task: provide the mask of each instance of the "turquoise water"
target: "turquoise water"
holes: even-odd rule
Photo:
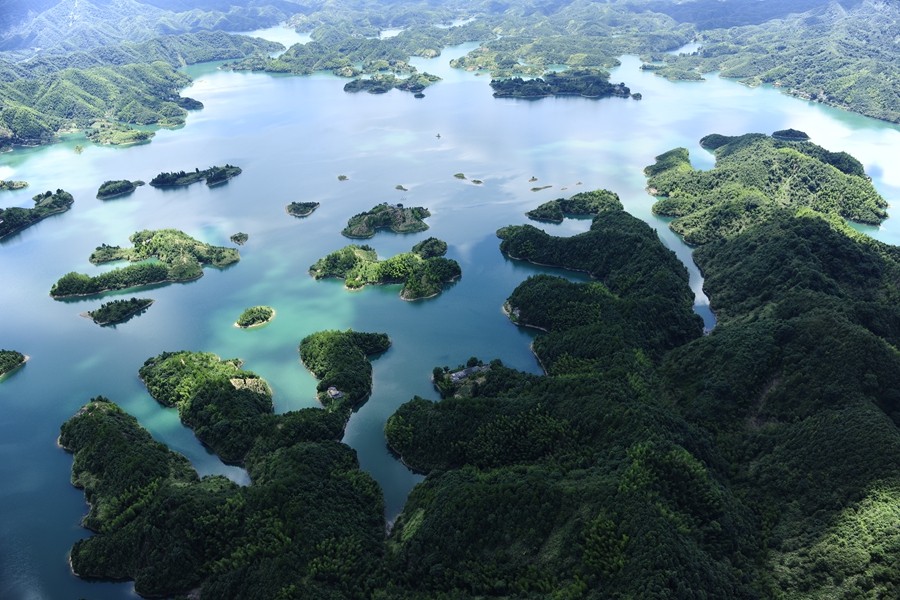
[[[657,228],[664,242],[690,265],[690,251],[652,214],[642,169],[660,153],[679,145],[689,148],[695,165],[708,169],[713,159],[697,143],[707,133],[738,134],[795,127],[826,148],[850,152],[862,160],[877,187],[893,206],[900,198],[900,174],[890,162],[900,149],[900,128],[788,97],[768,88],[753,89],[713,77],[702,83],[671,83],[639,70],[637,58],[627,57],[612,76],[643,95],[643,100],[562,98],[533,101],[492,99],[487,78],[449,69],[446,62],[473,46],[463,46],[415,65],[445,78],[420,100],[399,92],[376,96],[344,94],[341,80],[329,75],[294,77],[220,72],[208,64],[189,68],[196,81],[184,94],[201,100],[207,108],[191,114],[183,129],[159,131],[151,144],[122,149],[95,146],[76,136],[54,145],[0,154],[0,177],[29,180],[28,190],[0,193],[0,206],[30,205],[33,193],[61,187],[75,194],[75,207],[0,243],[0,347],[18,349],[32,360],[0,384],[0,599],[133,598],[131,584],[82,582],[70,574],[65,557],[72,543],[88,534],[78,523],[86,510],[82,493],[69,484],[71,457],[55,445],[60,425],[92,396],[104,394],[133,414],[158,439],[188,456],[201,474],[222,473],[246,484],[243,470],[225,466],[201,446],[173,413],[150,398],[136,376],[143,361],[165,350],[202,350],[239,358],[273,385],[278,412],[314,405],[315,381],[299,362],[296,347],[303,336],[326,327],[388,332],[394,346],[374,362],[374,394],[350,420],[345,439],[384,489],[388,518],[393,520],[418,477],[396,462],[385,448],[382,425],[395,408],[415,395],[437,399],[428,379],[434,365],[456,365],[474,354],[532,372],[540,370],[528,347],[534,335],[511,325],[500,306],[516,285],[534,273],[555,271],[508,261],[498,252],[497,227],[527,222],[524,212],[547,200],[601,187],[617,192],[628,210]],[[165,286],[139,293],[157,299],[146,313],[115,328],[100,328],[78,314],[101,304],[97,298],[60,302],[47,296],[51,284],[68,271],[99,272],[87,259],[99,243],[122,244],[137,229],[175,227],[209,243],[229,245],[228,237],[239,230],[249,234],[240,263],[187,284]],[[377,234],[369,243],[385,258],[431,235],[444,239],[464,272],[461,280],[434,299],[413,303],[401,301],[397,285],[347,292],[339,281],[313,281],[306,270],[316,259],[350,242],[339,234],[349,217],[383,201],[428,206],[430,231],[412,235]],[[223,186],[157,190],[145,185],[129,196],[103,202],[93,197],[104,179],[149,179],[158,172],[228,163],[242,166],[244,173]],[[278,317],[265,327],[242,331],[231,325],[245,307],[258,304],[273,305]],[[317,200],[322,206],[306,220],[287,216],[284,205],[301,200]],[[900,243],[900,225],[891,218],[882,227],[865,230],[886,242]],[[699,311],[712,324],[698,271],[690,266]],[[574,220],[546,229],[560,236],[586,230],[589,221]]]

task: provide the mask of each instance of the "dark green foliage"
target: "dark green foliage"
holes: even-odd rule
[[[98,308],[87,313],[95,323],[102,325],[108,325],[123,322],[134,316],[141,314],[153,303],[153,299],[131,297],[130,299],[119,299],[104,303]]]
[[[217,475],[199,480],[187,461],[156,442],[129,416],[104,398],[94,399],[63,426],[59,442],[74,453],[73,484],[83,486],[92,508],[84,523],[99,534],[76,543],[71,552],[73,569],[80,577],[134,579],[136,592],[149,597],[181,595],[198,588],[206,598],[363,598],[369,595],[379,564],[383,543],[383,502],[377,484],[359,469],[353,451],[333,440],[341,434],[346,417],[313,408],[283,415],[261,414],[252,420],[252,428],[260,433],[246,462],[253,484],[242,488]],[[222,418],[234,430],[239,423],[230,414]],[[172,379],[163,386],[179,384]],[[195,375],[203,377],[203,367]]]
[[[429,226],[422,220],[430,216],[428,209],[421,207],[405,207],[401,204],[393,205],[384,202],[374,207],[369,211],[355,215],[348,220],[348,225],[342,230],[342,234],[351,238],[372,238],[379,229],[389,229],[396,233],[412,233],[426,230]]]
[[[248,241],[249,237],[247,233],[242,232],[238,232],[230,236],[229,240],[238,245],[242,245]]]
[[[69,210],[75,201],[71,194],[61,189],[57,189],[56,192],[47,191],[42,194],[38,194],[33,197],[34,207],[30,208],[11,207],[4,209],[0,209],[0,239],[24,229],[51,215]]]
[[[146,261],[156,258],[156,262],[139,262],[94,276],[71,272],[63,276],[51,287],[50,295],[56,297],[97,294],[104,291],[122,289],[169,281],[186,281],[201,277],[204,264],[222,268],[239,261],[240,257],[236,249],[210,245],[196,240],[177,230],[165,229],[161,230],[145,230],[137,232],[130,237],[134,247],[129,249],[103,244],[92,253],[90,260],[96,264],[117,260]]]
[[[343,278],[348,289],[357,289],[369,284],[404,283],[400,296],[404,299],[411,300],[431,297],[441,293],[445,285],[461,277],[461,269],[455,260],[443,258],[448,244],[435,238],[429,238],[413,246],[412,252],[402,253],[380,262],[374,250],[366,245],[350,245],[331,253],[310,266],[310,272],[315,278],[336,277]]]
[[[289,215],[297,217],[305,217],[310,215],[314,210],[318,208],[320,204],[317,202],[292,202],[286,206],[286,210]]]
[[[623,209],[622,205],[617,194],[608,190],[600,190],[578,193],[567,199],[561,198],[544,203],[537,208],[526,213],[528,217],[535,220],[561,223],[565,217],[594,217],[605,211],[618,211]]]
[[[208,186],[222,183],[242,172],[241,168],[226,163],[223,167],[215,166],[202,170],[197,169],[193,172],[187,172],[183,171],[175,172],[164,172],[160,173],[150,180],[150,185],[156,187],[162,187],[185,186],[205,179]]]
[[[259,324],[265,323],[271,320],[274,315],[274,311],[271,307],[265,306],[254,306],[244,310],[237,320],[236,324],[240,327],[244,328]]]
[[[783,142],[758,133],[734,137],[715,135],[703,138],[704,146],[714,150],[717,167],[706,172],[692,169],[686,149],[679,148],[658,156],[656,163],[645,169],[651,191],[661,198],[653,207],[655,213],[675,217],[669,226],[691,244],[701,245],[720,238],[734,235],[785,208],[805,208],[862,222],[877,224],[887,217],[886,203],[866,177],[858,161],[845,153],[833,153],[807,142]]]
[[[370,362],[368,356],[386,351],[390,346],[390,340],[386,334],[330,330],[315,333],[303,339],[298,348],[302,362],[320,381],[317,386],[319,399],[328,410],[344,412],[366,400],[371,392],[372,379]]]
[[[663,247],[655,233],[646,224],[622,211],[608,211],[597,216],[588,232],[567,238],[555,238],[529,225],[507,227],[498,231],[501,251],[513,258],[588,272],[600,281],[615,298],[605,299],[600,288],[584,288],[595,296],[586,306],[582,290],[551,278],[533,278],[522,285],[518,297],[515,292],[508,303],[513,316],[525,309],[526,318],[519,322],[546,328],[553,326],[547,315],[554,313],[560,320],[563,337],[559,351],[550,351],[554,335],[546,336],[545,346],[551,354],[566,360],[558,366],[569,371],[595,368],[581,359],[598,358],[609,350],[607,343],[620,347],[624,340],[621,319],[629,321],[628,331],[632,332],[628,346],[640,348],[653,357],[700,334],[700,320],[691,310],[693,299],[687,284],[687,272],[672,252]],[[543,317],[531,313],[531,303],[548,304]],[[558,296],[544,293],[554,289],[567,292]],[[572,343],[583,350],[572,353]],[[603,314],[608,309],[610,320]]]
[[[608,80],[609,74],[605,71],[597,69],[577,69],[556,73],[548,73],[541,78],[523,80],[520,76],[509,79],[497,79],[490,81],[494,97],[503,98],[538,98],[550,96],[556,96],[577,95],[590,98],[602,98],[614,96],[621,97],[629,97],[631,92],[629,88],[622,83],[616,84],[610,84]]]
[[[144,362],[139,373],[150,394],[163,405],[177,408],[182,421],[194,430],[198,438],[215,451],[226,462],[241,462],[250,450],[262,422],[260,416],[273,412],[272,393],[267,383],[253,372],[241,370],[239,359],[223,360],[210,353],[181,351],[173,353],[165,352]]]
[[[783,130],[779,130],[772,133],[772,137],[778,139],[786,141],[809,141],[810,139],[809,135],[802,131],[791,128]]]
[[[0,352],[0,376],[1,376],[17,368],[25,362],[25,356],[21,353],[17,351],[2,349]]]
[[[97,197],[103,199],[128,194],[132,192],[136,189],[134,183],[128,180],[108,180],[103,183],[98,190]]]

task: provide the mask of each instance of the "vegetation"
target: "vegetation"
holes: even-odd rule
[[[286,210],[289,215],[300,218],[308,216],[317,209],[321,204],[317,202],[292,202],[286,206]]]
[[[4,180],[0,180],[0,191],[5,190],[14,190],[23,189],[28,186],[28,182],[24,181]]]
[[[0,377],[24,364],[26,357],[20,352],[12,350],[2,349],[0,352]]]
[[[198,167],[194,172],[187,172],[183,171],[175,172],[162,172],[157,175],[149,182],[151,186],[158,187],[164,187],[187,186],[205,179],[209,186],[223,183],[233,177],[238,175],[242,172],[241,168],[226,163],[223,167],[213,166],[201,171]]]
[[[143,185],[143,181],[115,180],[107,180],[98,189],[97,197],[101,199],[106,199],[129,194],[133,192],[138,185]]]
[[[369,398],[372,386],[371,365],[367,357],[387,351],[391,343],[387,334],[346,331],[326,330],[312,334],[301,341],[298,350],[303,363],[319,381],[317,386],[318,398],[328,411],[345,413],[345,420],[349,417],[350,409],[359,405]]]
[[[624,209],[616,193],[602,189],[589,192],[580,192],[567,199],[561,198],[544,203],[537,208],[526,213],[528,217],[534,220],[560,223],[567,217],[577,217],[596,216],[605,211],[616,211]]]
[[[234,243],[238,245],[242,245],[248,241],[249,237],[247,233],[242,232],[238,232],[232,235],[228,238]]]
[[[900,99],[896,92],[897,65],[900,51],[892,41],[896,35],[893,24],[900,15],[900,8],[896,4],[870,1],[849,3],[836,7],[826,2],[812,0],[791,9],[792,14],[780,19],[749,20],[740,27],[717,28],[704,31],[699,35],[701,50],[690,55],[653,55],[655,59],[665,60],[666,67],[655,72],[664,76],[689,72],[695,75],[716,71],[723,77],[733,78],[751,85],[772,84],[792,95],[836,106],[869,116],[900,123]],[[664,5],[658,3],[657,10],[669,11]],[[706,2],[694,2],[692,6],[705,6]]]
[[[122,146],[131,145],[149,142],[155,133],[151,131],[139,130],[122,123],[99,120],[92,123],[85,132],[88,139],[97,144]]]
[[[428,209],[421,207],[405,207],[401,204],[393,205],[382,203],[374,207],[369,211],[357,214],[348,220],[348,225],[342,230],[342,234],[351,238],[372,238],[378,229],[389,229],[396,233],[413,233],[426,230],[429,226],[422,220],[430,216]]]
[[[133,579],[137,593],[150,597],[174,596],[194,590],[208,598],[285,598],[303,596],[316,598],[365,597],[373,585],[383,544],[383,501],[376,483],[359,468],[353,451],[335,441],[342,434],[344,416],[319,409],[306,409],[279,415],[257,414],[255,418],[228,410],[217,423],[243,439],[248,427],[257,433],[245,462],[252,484],[243,488],[218,475],[199,479],[187,460],[153,439],[135,420],[106,398],[94,398],[61,427],[60,444],[73,453],[72,483],[83,488],[91,509],[83,523],[96,534],[75,544],[70,554],[73,571],[84,578]],[[208,415],[215,400],[203,390],[213,383],[200,384],[194,402],[204,402]],[[204,380],[203,368],[194,373]]]
[[[367,245],[349,245],[320,259],[310,267],[310,273],[317,279],[328,277],[343,278],[348,289],[356,289],[372,284],[404,283],[400,295],[404,300],[413,300],[434,296],[442,292],[444,285],[460,277],[461,269],[455,260],[443,258],[447,248],[446,243],[435,238],[429,238],[413,246],[412,252],[402,253],[382,261],[378,260],[376,252]]]
[[[610,84],[608,80],[609,74],[603,70],[595,69],[577,69],[556,73],[548,73],[541,78],[537,78],[525,80],[520,77],[515,77],[508,79],[495,79],[491,81],[494,97],[503,98],[539,98],[551,96],[560,96],[577,95],[590,98],[602,98],[614,96],[621,97],[629,97],[631,93],[629,88],[622,83],[616,84]]]
[[[652,193],[662,198],[652,208],[658,214],[675,217],[669,226],[691,244],[704,244],[724,236],[734,234],[786,207],[797,209],[804,207],[864,223],[877,224],[887,217],[885,200],[878,194],[865,174],[859,161],[843,152],[834,153],[808,142],[786,142],[759,133],[733,137],[713,134],[702,139],[701,144],[716,154],[716,167],[708,171],[693,170],[686,150],[681,148],[657,156],[656,163],[645,170]]]
[[[9,207],[5,209],[0,209],[0,239],[18,232],[52,215],[69,210],[75,201],[71,194],[61,189],[57,189],[55,193],[49,190],[41,194],[33,196],[34,208]]]
[[[237,327],[246,328],[261,325],[270,321],[275,317],[275,310],[268,306],[255,306],[246,309],[243,311],[236,322]]]
[[[438,76],[427,73],[414,73],[404,78],[399,78],[391,73],[377,73],[368,78],[357,78],[344,85],[344,92],[357,92],[364,91],[374,94],[385,93],[393,89],[415,93],[420,93],[428,86],[441,80]]]
[[[137,232],[130,237],[134,247],[125,248],[103,244],[95,249],[90,258],[92,263],[97,264],[120,260],[127,260],[137,263],[93,276],[71,272],[60,278],[52,287],[50,293],[55,298],[80,295],[90,295],[107,291],[172,281],[187,281],[201,277],[203,266],[207,265],[222,268],[239,261],[240,257],[236,249],[210,245],[196,240],[178,230],[164,229],[160,230],[145,230]]]
[[[87,315],[96,323],[100,325],[110,325],[120,323],[128,320],[134,316],[141,314],[154,302],[152,299],[131,297],[130,299],[119,299],[104,303],[97,309],[88,312]]]

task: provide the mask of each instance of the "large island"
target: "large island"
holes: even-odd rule
[[[342,230],[342,234],[347,237],[364,239],[373,237],[378,229],[388,229],[396,233],[412,233],[426,230],[429,226],[422,220],[430,216],[429,209],[422,207],[405,207],[401,204],[393,205],[386,203],[382,203],[365,212],[357,214],[349,219],[347,227]]]
[[[203,275],[202,268],[207,265],[220,268],[239,262],[240,256],[236,249],[211,245],[195,240],[183,232],[172,229],[139,231],[131,236],[133,248],[125,248],[103,244],[91,254],[90,261],[95,264],[124,260],[135,263],[94,276],[71,272],[60,278],[52,287],[50,293],[55,298],[95,294],[107,291],[166,282],[181,282],[196,279]]]
[[[410,252],[402,253],[382,261],[378,260],[376,252],[368,245],[349,245],[322,258],[310,267],[310,274],[317,279],[329,277],[343,278],[348,289],[357,289],[370,284],[404,283],[400,296],[407,301],[431,297],[441,293],[444,285],[461,277],[461,269],[455,260],[443,258],[447,248],[447,243],[432,237],[416,244]]]

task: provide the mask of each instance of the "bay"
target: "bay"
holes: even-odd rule
[[[707,133],[769,132],[790,127],[808,132],[816,144],[858,156],[892,210],[900,195],[900,175],[890,162],[900,149],[900,129],[896,126],[786,96],[771,88],[750,88],[713,76],[704,82],[669,82],[640,70],[636,57],[624,57],[612,76],[643,95],[643,100],[562,98],[531,101],[493,99],[487,77],[450,69],[447,62],[475,46],[466,44],[414,65],[444,78],[420,99],[399,92],[377,95],[343,93],[343,80],[327,74],[299,77],[217,71],[214,64],[187,68],[195,83],[183,93],[206,104],[178,130],[160,130],[150,144],[126,148],[99,147],[73,135],[52,146],[22,149],[0,155],[0,177],[30,181],[28,190],[0,193],[0,206],[30,206],[33,193],[59,187],[74,193],[74,208],[0,242],[0,347],[18,349],[32,359],[0,384],[0,597],[13,599],[78,598],[117,599],[135,597],[131,584],[84,582],[71,575],[65,558],[73,542],[89,534],[78,524],[86,509],[82,492],[69,485],[71,457],[55,445],[60,425],[92,396],[105,395],[136,416],[154,437],[187,456],[202,474],[220,473],[247,484],[243,470],[222,464],[146,392],[136,374],[143,361],[165,350],[201,350],[239,358],[273,385],[277,412],[315,405],[315,380],[298,361],[297,344],[306,334],[329,328],[387,332],[393,348],[374,361],[373,396],[351,417],[344,440],[384,489],[388,520],[395,518],[413,485],[421,479],[397,462],[385,447],[382,425],[395,408],[415,395],[437,400],[428,378],[434,366],[459,364],[474,355],[535,373],[540,370],[529,348],[534,333],[514,327],[501,312],[502,301],[528,276],[543,272],[579,276],[507,260],[498,251],[496,228],[529,222],[523,214],[546,200],[605,187],[618,193],[628,211],[648,222],[689,267],[698,310],[710,328],[714,322],[688,249],[652,211],[642,170],[658,154],[680,145],[689,149],[695,166],[708,169],[714,161],[697,143]],[[68,271],[99,272],[87,259],[98,244],[126,244],[134,230],[173,227],[212,244],[230,245],[229,236],[239,230],[249,234],[240,263],[224,270],[210,270],[198,281],[109,296],[149,296],[157,301],[146,313],[116,327],[100,328],[78,314],[100,305],[101,298],[55,301],[47,294],[53,282]],[[411,303],[399,299],[399,286],[380,286],[349,293],[339,281],[313,281],[307,269],[316,259],[351,242],[339,234],[347,219],[381,202],[426,206],[432,213],[427,232],[411,235],[378,234],[368,243],[386,258],[433,234],[449,243],[448,256],[460,262],[464,276],[437,298]],[[222,186],[158,190],[145,185],[126,197],[103,201],[94,198],[99,184],[108,179],[149,179],[159,172],[227,163],[241,166],[245,172]],[[243,309],[256,303],[274,306],[278,317],[265,327],[242,331],[231,325]],[[305,219],[290,218],[283,209],[290,201],[320,201],[320,209]],[[894,217],[878,228],[861,228],[886,242],[900,243],[900,226]],[[559,236],[587,230],[588,220],[569,220],[559,226],[541,226]]]

